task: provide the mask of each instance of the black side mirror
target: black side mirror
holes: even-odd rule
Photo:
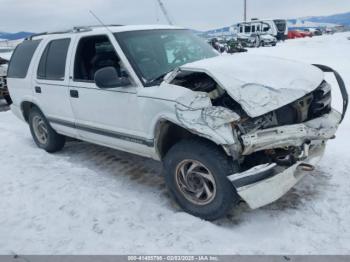
[[[118,75],[117,70],[113,67],[105,67],[101,69],[100,69],[95,73],[94,78],[96,85],[100,88],[109,88],[122,87],[129,86],[131,83],[128,77],[118,77]]]

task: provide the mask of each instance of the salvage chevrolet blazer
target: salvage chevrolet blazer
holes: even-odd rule
[[[27,39],[17,47],[11,59],[8,72],[8,87],[13,100],[12,111],[28,123],[35,143],[48,152],[55,152],[62,149],[67,136],[162,161],[166,184],[177,203],[186,211],[196,216],[213,221],[223,216],[240,201],[244,201],[253,209],[266,205],[280,198],[307,173],[312,171],[324,152],[327,141],[335,137],[336,131],[346,112],[348,97],[342,78],[331,68],[321,65],[309,65],[281,59],[246,54],[230,55],[220,55],[189,30],[167,26],[110,26],[106,27],[82,27],[67,31],[36,35]],[[342,113],[338,112],[331,107],[331,85],[325,81],[324,72],[330,72],[335,75],[344,100]]]

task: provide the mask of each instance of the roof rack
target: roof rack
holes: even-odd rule
[[[76,26],[71,29],[67,30],[60,31],[46,32],[45,32],[34,34],[25,38],[25,40],[33,40],[34,37],[42,36],[46,35],[59,34],[74,33],[78,33],[92,31],[93,28],[108,27],[112,27],[121,26],[123,25],[114,24],[111,24],[107,25],[99,25],[81,26]]]

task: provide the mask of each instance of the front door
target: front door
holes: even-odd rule
[[[72,108],[76,119],[76,127],[82,139],[89,141],[143,155],[152,147],[152,140],[148,139],[142,129],[141,121],[142,114],[139,109],[138,104],[137,90],[139,88],[125,68],[110,40],[107,35],[99,35],[97,36],[82,36],[76,44],[75,58],[72,64],[72,78],[70,82],[70,96]],[[118,73],[119,77],[128,75],[132,84],[126,87],[117,87],[105,89],[98,88],[95,83],[94,78],[95,73],[101,68],[113,66]]]

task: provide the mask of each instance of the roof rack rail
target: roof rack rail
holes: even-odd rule
[[[74,33],[87,32],[92,30],[92,28],[107,27],[112,27],[121,26],[123,25],[115,24],[111,24],[107,25],[98,25],[80,26],[76,26],[71,29],[67,30],[60,31],[46,32],[39,33],[31,35],[25,38],[25,40],[33,40],[34,37],[42,36],[46,35],[57,34]]]

